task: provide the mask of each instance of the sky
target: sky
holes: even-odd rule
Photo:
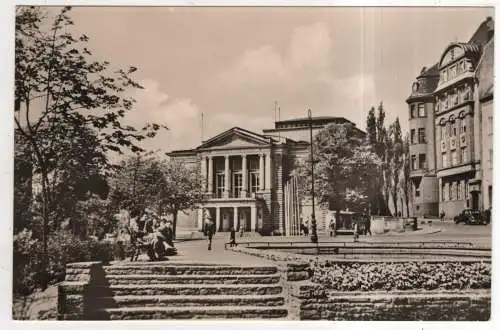
[[[245,8],[211,7],[74,7],[71,13],[76,29],[90,38],[89,45],[96,59],[107,60],[117,67],[134,66],[138,68],[135,77],[145,88],[128,92],[137,100],[136,108],[127,118],[127,123],[141,125],[146,121],[167,125],[169,129],[143,145],[148,148],[165,152],[196,147],[200,142],[235,126],[262,133],[262,129],[273,128],[277,101],[281,120],[306,116],[309,107],[315,116],[343,116],[364,130],[367,111],[383,101],[387,124],[399,117],[404,131],[409,126],[406,100],[411,90],[411,84],[422,68],[436,63],[447,45],[454,41],[468,41],[481,22],[495,13],[493,8],[414,8],[388,7],[384,8],[324,7],[309,8],[249,7]]]

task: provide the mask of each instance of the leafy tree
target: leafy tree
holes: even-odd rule
[[[118,210],[123,209],[130,211],[128,212],[137,211],[142,214],[146,208],[154,209],[158,207],[159,197],[159,193],[164,183],[164,175],[159,161],[149,155],[135,155],[124,159],[117,167],[116,174],[110,179],[111,191],[111,198],[114,209]]]
[[[66,139],[47,138],[48,133],[62,129],[82,133],[87,127],[97,132],[98,143],[103,147],[102,154],[101,170],[109,170],[109,163],[103,151],[122,152],[127,149],[136,152],[143,151],[138,142],[148,137],[153,137],[162,126],[155,124],[147,124],[140,130],[130,126],[123,127],[121,121],[127,112],[133,109],[135,100],[125,94],[129,89],[143,88],[130,77],[137,70],[134,66],[127,69],[112,70],[109,62],[92,60],[92,53],[86,46],[89,37],[83,35],[75,37],[68,31],[68,27],[74,24],[69,15],[70,7],[63,8],[52,21],[47,12],[38,7],[18,7],[16,11],[15,60],[15,125],[26,140],[32,155],[32,162],[35,174],[40,177],[41,189],[41,216],[43,220],[42,240],[43,244],[44,265],[48,265],[47,252],[50,219],[54,207],[51,180],[51,166],[65,149]]]
[[[411,190],[410,174],[411,170],[410,146],[408,133],[406,135],[403,142],[403,173],[401,179],[400,185],[402,193],[405,203],[406,207],[407,217],[411,216],[410,215],[410,210],[409,206]]]
[[[162,163],[162,168],[164,176],[164,181],[160,189],[159,208],[160,212],[166,212],[172,214],[173,218],[173,225],[174,239],[176,234],[177,222],[179,212],[194,209],[196,205],[202,201],[203,195],[203,188],[199,168],[193,168],[187,167],[176,161],[166,161]]]
[[[160,160],[152,157],[146,158],[137,156],[131,157],[120,164],[120,168],[112,181],[113,190],[112,197],[116,206],[130,211],[135,210],[142,212],[147,208],[154,209],[160,214],[172,214],[173,221],[174,238],[176,233],[178,213],[194,208],[203,199],[202,181],[199,173],[199,169],[187,167],[180,163],[175,161]]]
[[[361,133],[351,124],[332,124],[323,129],[313,139],[315,171],[315,196],[321,204],[328,204],[330,209],[336,210],[338,220],[341,209],[348,207],[355,209],[365,206],[373,197],[374,191],[370,183],[373,176],[377,174],[381,166],[381,161],[373,151],[364,143]],[[299,188],[302,192],[301,195],[310,194],[310,161],[297,164],[296,174],[299,179]]]
[[[31,217],[32,191],[32,164],[30,151],[27,145],[27,142],[17,129],[14,132],[15,143],[14,154],[14,234],[18,233],[29,226]]]
[[[398,194],[400,191],[400,180],[401,172],[404,162],[404,158],[403,141],[401,127],[399,122],[399,118],[397,117],[394,123],[390,126],[389,131],[389,135],[391,143],[392,148],[391,157],[389,161],[389,165],[390,171],[389,172],[391,176],[390,181],[390,192],[393,202],[395,215],[398,215]]]
[[[389,135],[385,125],[385,111],[381,102],[376,111],[373,106],[370,110],[367,117],[367,141],[371,146],[376,154],[383,162],[380,172],[374,175],[370,182],[378,192],[374,197],[374,201],[372,207],[372,212],[376,211],[377,214],[382,215],[389,213],[388,206],[390,191],[390,184],[389,182],[391,177],[389,164],[389,160],[391,156],[391,145]]]

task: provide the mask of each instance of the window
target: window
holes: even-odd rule
[[[233,173],[233,180],[232,193],[233,197],[237,198],[242,197],[242,191],[243,185],[242,178],[242,173]]]
[[[418,116],[421,117],[426,117],[426,113],[424,104],[418,104]]]
[[[419,169],[425,169],[426,167],[426,155],[424,154],[419,154]]]
[[[411,158],[411,166],[412,170],[416,170],[417,168],[417,166],[416,155],[412,155]]]
[[[445,140],[446,138],[446,126],[440,126],[441,134],[441,140]]]
[[[457,136],[457,127],[456,123],[455,123],[450,124],[452,125],[452,130],[453,136]]]
[[[416,118],[417,115],[416,110],[416,106],[417,105],[413,104],[411,106],[411,111],[410,111],[411,113],[410,114],[411,118]]]
[[[425,134],[425,128],[419,128],[418,131],[418,143],[426,143]]]
[[[448,167],[448,160],[447,153],[443,153],[442,156],[442,166],[443,168]]]
[[[451,165],[453,166],[458,165],[458,161],[457,154],[456,150],[452,150],[451,153]]]
[[[415,190],[415,197],[420,197],[420,191],[417,187]]]
[[[493,150],[491,149],[489,149],[489,168],[492,169],[493,165],[492,167],[493,163]]]
[[[462,147],[461,150],[461,161],[462,163],[466,163],[468,160],[467,147]]]
[[[453,192],[453,186],[450,182],[448,185],[448,192],[449,190],[448,196],[448,200],[452,200],[454,199]]]
[[[411,140],[411,144],[414,144],[415,142],[415,129],[411,129],[410,140]]]
[[[449,192],[448,183],[444,183],[443,186],[443,201],[447,201],[449,198]]]
[[[224,194],[225,186],[225,177],[224,173],[217,173],[216,176],[216,190],[217,198],[222,198]]]
[[[260,180],[259,173],[257,172],[251,172],[250,175],[250,190],[252,193],[256,192],[260,189],[260,185],[259,180]]]
[[[457,200],[463,200],[463,197],[462,192],[463,194],[462,185],[463,185],[462,181],[461,181],[457,183]]]

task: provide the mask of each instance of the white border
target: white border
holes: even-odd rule
[[[312,325],[318,330],[333,327],[339,327],[345,329],[359,328],[368,326],[372,329],[440,329],[453,327],[454,330],[475,328],[476,329],[499,329],[500,305],[498,297],[500,290],[499,280],[500,268],[495,260],[500,255],[498,243],[500,225],[495,224],[496,220],[500,221],[500,216],[493,220],[493,259],[492,320],[488,322],[345,322],[320,321],[316,322],[299,322],[229,321],[225,322],[203,321],[189,322],[179,321],[79,322],[27,322],[11,321],[12,247],[12,179],[13,164],[12,116],[13,92],[14,52],[14,5],[103,5],[166,6],[345,6],[495,6],[496,1],[450,1],[403,1],[350,1],[346,0],[332,1],[311,0],[307,1],[290,0],[258,1],[254,0],[242,1],[145,1],[123,0],[119,1],[75,0],[28,1],[0,0],[0,89],[0,108],[5,119],[0,121],[0,130],[2,134],[0,141],[0,153],[3,157],[0,162],[0,172],[1,184],[0,200],[3,217],[0,222],[2,239],[0,241],[0,249],[3,254],[0,266],[0,289],[4,297],[0,301],[0,313],[2,324],[10,328],[61,328],[66,329],[95,326],[113,329],[127,327],[134,330],[138,327],[188,329],[193,326],[202,326],[207,329],[219,329],[237,327],[243,329],[255,329],[255,327],[273,329],[288,329],[292,326],[305,329]],[[494,171],[494,187],[500,187],[500,176]],[[495,150],[500,145],[500,134],[494,134]],[[500,166],[499,154],[495,151],[494,167]],[[495,115],[494,126],[500,130],[500,119]],[[494,199],[494,210],[500,206],[499,199]],[[499,75],[497,66],[495,66],[495,78]],[[497,53],[495,51],[495,63],[499,63]],[[495,93],[497,87],[495,79]]]

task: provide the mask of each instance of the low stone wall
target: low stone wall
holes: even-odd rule
[[[352,291],[346,292],[326,289],[324,285],[311,282],[313,270],[310,257],[277,251],[251,249],[237,247],[235,251],[262,257],[281,265],[281,270],[286,302],[289,307],[289,318],[297,320],[345,320],[350,321],[373,320],[398,321],[430,321],[445,320],[483,321],[490,319],[491,307],[491,289],[442,290],[366,291]],[[370,261],[364,262],[343,260],[333,262],[340,264],[356,264],[356,268],[365,263],[369,264],[374,263],[378,264],[387,263],[387,261]],[[430,260],[425,263],[440,265],[444,261]],[[478,262],[472,260],[462,262]]]
[[[413,219],[409,218],[405,218],[399,217],[400,218],[392,217],[376,216],[372,216],[371,221],[371,227],[370,227],[372,234],[377,235],[383,234],[389,231],[396,232],[403,232],[407,230],[411,230],[411,228],[407,225],[412,223]]]
[[[430,291],[395,292],[349,292],[327,291],[312,283],[308,283],[289,291],[299,299],[300,320],[331,320],[358,321],[369,320],[392,321],[485,321],[490,318],[491,306],[491,290],[444,291],[440,292]]]
[[[101,262],[84,262],[80,263],[74,263],[66,265],[66,274],[65,281],[60,284],[58,288],[58,320],[84,320],[89,308],[87,304],[92,300],[91,296],[95,294],[91,289],[91,286],[104,280],[104,273]]]

